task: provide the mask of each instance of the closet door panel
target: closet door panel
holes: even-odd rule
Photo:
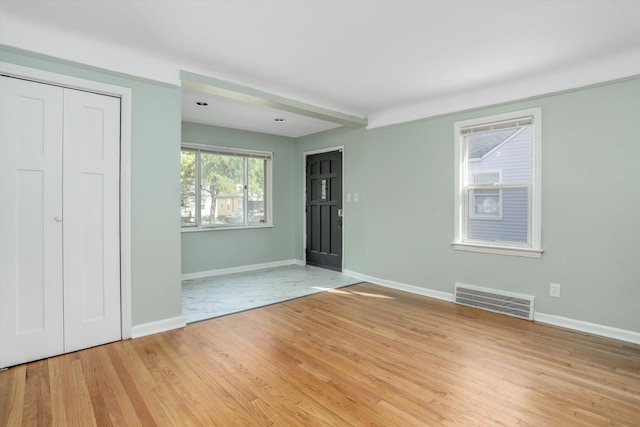
[[[62,113],[63,88],[1,76],[0,120],[0,368],[63,353],[63,282],[62,259]]]
[[[65,335],[65,352],[73,351],[121,339],[120,292],[119,190],[120,102],[117,98],[68,89],[64,90],[64,195],[65,223],[64,231]]]

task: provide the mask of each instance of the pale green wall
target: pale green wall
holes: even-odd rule
[[[267,228],[182,232],[182,273],[192,273],[232,267],[295,259],[294,240],[294,214],[301,211],[294,206],[294,140],[290,138],[184,122],[182,126],[182,141],[202,144],[269,151],[273,152],[273,227]]]
[[[185,123],[182,128],[182,141],[274,151],[274,228],[186,233],[179,232],[179,149],[181,137],[179,88],[2,47],[0,60],[39,69],[132,88],[132,312],[134,325],[181,315],[180,284],[182,246],[182,273],[187,273],[303,257],[302,226],[303,152],[320,148],[345,145],[345,192],[359,193],[360,201],[345,203],[345,268],[362,274],[450,293],[456,281],[535,295],[536,311],[640,332],[640,273],[635,264],[640,257],[640,206],[638,168],[640,153],[636,127],[640,120],[640,78],[525,101],[370,130],[338,129],[294,140],[285,138]],[[454,251],[450,244],[453,234],[453,121],[539,106],[543,108],[543,259],[532,259]],[[547,296],[550,281],[562,284],[562,296],[559,300]]]
[[[536,296],[536,311],[640,332],[640,271],[635,264],[640,260],[640,166],[640,142],[636,128],[640,120],[640,78],[530,100],[364,131],[333,131],[298,139],[296,152],[297,182],[302,180],[302,152],[344,143],[347,161],[345,182],[346,192],[358,192],[360,201],[345,204],[345,268],[371,276],[453,294],[454,282],[460,282]],[[455,121],[538,106],[542,107],[543,144],[542,237],[544,252],[542,259],[534,259],[456,251],[451,246],[454,225],[453,150],[453,125]],[[550,282],[562,284],[562,295],[560,299],[548,297]],[[295,223],[301,241],[302,229],[301,220]],[[300,204],[302,195],[301,187],[295,192]],[[296,246],[297,253],[302,254],[302,246]]]
[[[131,88],[132,93],[131,146],[131,270],[132,322],[134,326],[181,315],[180,247],[179,210],[180,191],[179,182],[179,163],[181,100],[179,88],[84,66],[29,53],[2,46],[0,50],[0,61],[90,80]]]

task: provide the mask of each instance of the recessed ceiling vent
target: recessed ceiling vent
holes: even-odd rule
[[[533,320],[534,310],[534,297],[532,296],[506,292],[464,284],[456,283],[455,288],[455,303],[519,318]]]

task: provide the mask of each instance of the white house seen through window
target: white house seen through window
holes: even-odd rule
[[[456,225],[454,243],[456,249],[536,257],[541,255],[540,214],[540,129],[541,109],[528,110],[459,122],[455,122],[456,180]]]
[[[271,153],[183,144],[181,155],[181,228],[186,229],[194,229],[236,227],[248,227],[272,224],[270,209]]]

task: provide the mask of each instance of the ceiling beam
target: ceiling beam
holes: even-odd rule
[[[265,106],[333,123],[352,128],[359,128],[367,125],[367,119],[354,116],[297,101],[248,87],[225,81],[181,70],[180,75],[182,82],[182,87],[189,89],[245,102],[252,104]]]

